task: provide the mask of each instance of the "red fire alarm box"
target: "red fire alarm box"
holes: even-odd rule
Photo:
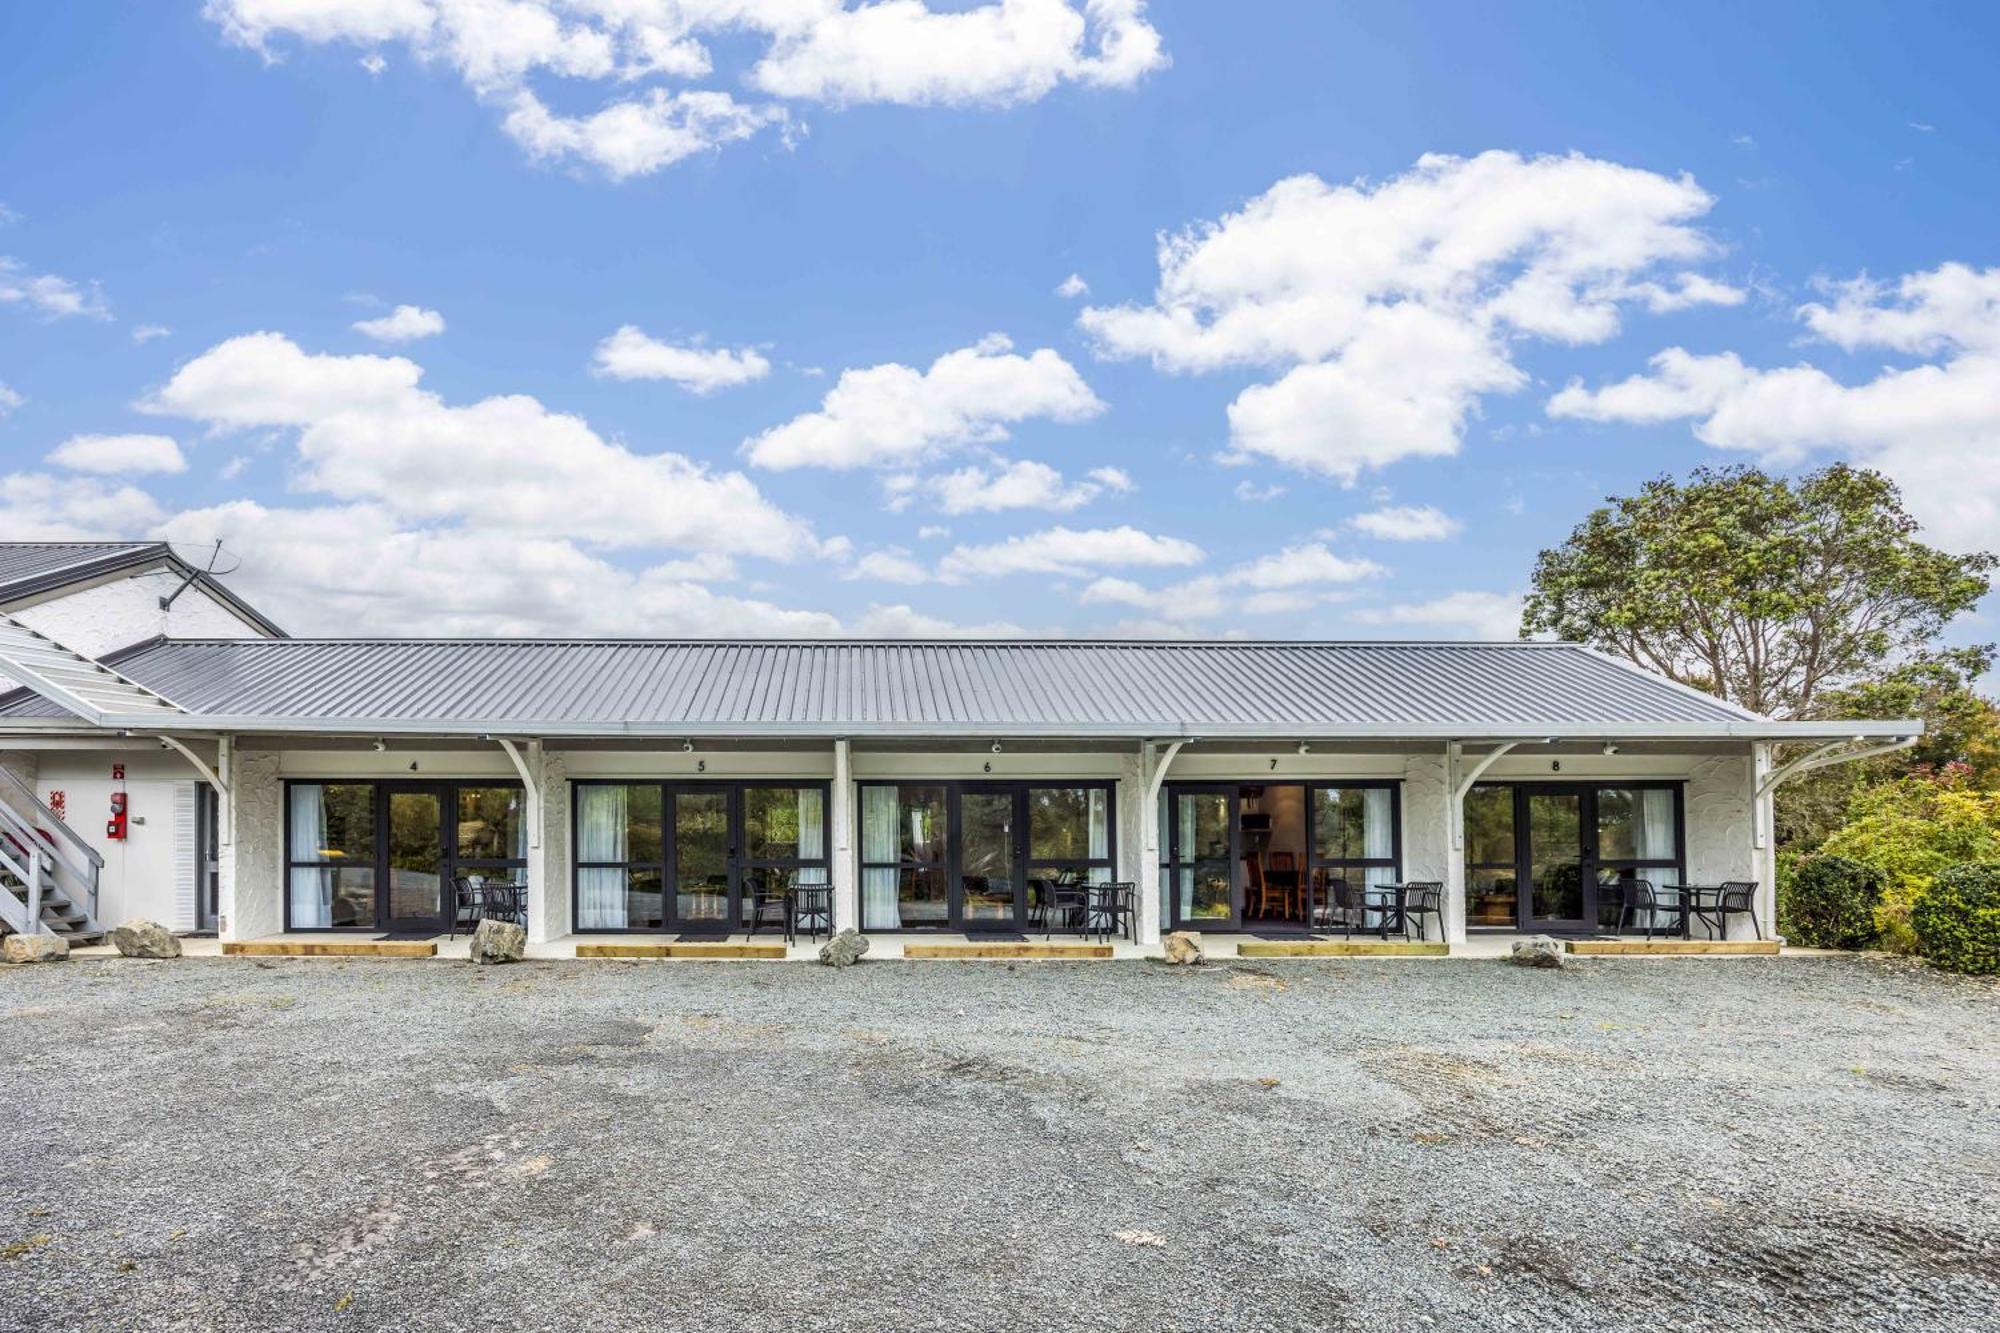
[[[110,800],[111,816],[107,824],[107,838],[114,840],[124,840],[127,836],[127,795],[121,791],[112,794]]]

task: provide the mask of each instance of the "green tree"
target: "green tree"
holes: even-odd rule
[[[1662,477],[1592,513],[1561,546],[1540,553],[1521,629],[1589,643],[1752,710],[1780,718],[1815,717],[1830,693],[1850,707],[1872,681],[1883,688],[1922,690],[1922,664],[1937,659],[1963,677],[1962,665],[1936,655],[1935,643],[1944,627],[1988,592],[1992,554],[1952,555],[1924,545],[1895,485],[1879,473],[1837,464],[1792,480],[1747,467],[1697,470],[1686,483]]]

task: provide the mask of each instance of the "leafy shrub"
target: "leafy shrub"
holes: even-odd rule
[[[1778,906],[1780,930],[1789,943],[1816,948],[1857,949],[1870,947],[1880,934],[1875,915],[1883,895],[1884,875],[1878,868],[1844,856],[1819,855],[1799,859],[1778,876]]]
[[[1861,790],[1850,805],[1848,823],[1825,840],[1820,852],[1850,858],[1881,870],[1885,879],[1884,893],[1876,913],[1882,946],[1901,952],[1917,952],[1917,941],[1909,920],[1912,905],[1935,876],[1950,866],[1965,862],[2000,862],[2000,793],[1971,787],[1963,771],[1954,765],[1939,773],[1917,774]]]
[[[1982,974],[2000,973],[2000,864],[1954,864],[1936,876],[1912,906],[1910,920],[1924,955],[1941,968],[1958,972]]]

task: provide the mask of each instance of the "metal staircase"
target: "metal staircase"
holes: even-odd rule
[[[0,935],[12,933],[60,935],[74,945],[101,943],[106,934],[96,918],[102,857],[41,802],[32,791],[5,769],[0,767]]]

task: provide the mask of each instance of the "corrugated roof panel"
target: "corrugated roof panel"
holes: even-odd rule
[[[1721,724],[1759,720],[1748,713],[1577,645],[1532,643],[971,641],[203,640],[150,644],[119,661],[119,672],[199,715],[315,721],[367,720],[520,726],[536,723],[698,728],[944,727],[1114,730],[1158,726],[1298,729],[1458,723],[1560,728],[1565,724]],[[0,716],[40,716],[32,699],[12,697],[0,705]]]

